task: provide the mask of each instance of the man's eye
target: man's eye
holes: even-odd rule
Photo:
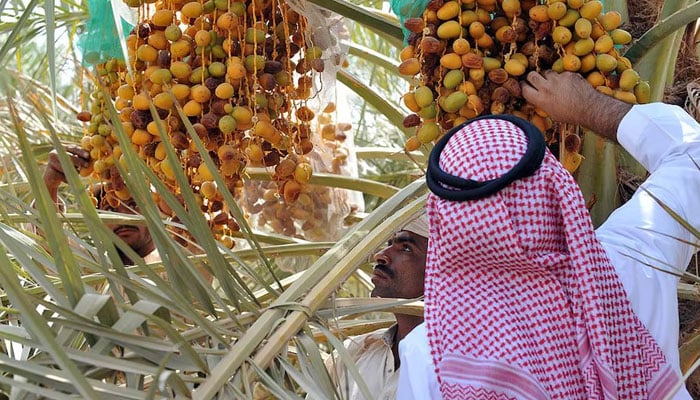
[[[403,251],[410,251],[412,250],[410,246],[408,245],[403,245],[401,249]]]

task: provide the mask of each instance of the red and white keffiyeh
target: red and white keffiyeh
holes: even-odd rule
[[[495,194],[479,200],[450,202],[430,193],[427,203],[430,231],[425,280],[425,318],[432,355],[444,399],[662,399],[673,389],[680,378],[673,372],[659,346],[633,312],[613,267],[597,239],[581,193],[573,179],[548,150],[541,166],[532,176],[517,180]],[[523,131],[511,122],[497,119],[482,119],[466,125],[448,141],[439,157],[439,166],[448,174],[478,181],[492,180],[509,171],[525,153],[528,141]]]

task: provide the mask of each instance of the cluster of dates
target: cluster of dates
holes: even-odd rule
[[[581,162],[580,139],[575,131],[563,131],[542,111],[524,101],[521,95],[519,82],[530,71],[556,70],[580,73],[599,91],[630,103],[647,103],[650,96],[649,84],[642,80],[629,61],[619,53],[619,48],[630,43],[633,37],[620,27],[621,17],[617,11],[603,12],[603,3],[598,0],[448,0],[431,0],[421,17],[405,19],[404,26],[411,32],[401,53],[400,73],[413,78],[413,86],[403,97],[404,104],[413,113],[405,117],[403,123],[406,128],[415,128],[415,135],[406,141],[405,148],[410,151],[435,140],[452,127],[478,115],[508,113],[527,119],[541,130],[551,145],[564,139],[564,164],[572,173]]]
[[[308,157],[314,150],[312,126],[317,114],[306,102],[316,94],[313,81],[324,71],[329,60],[324,58],[324,49],[314,44],[306,18],[283,1],[240,0],[172,1],[141,2],[128,0],[127,5],[138,8],[138,23],[126,39],[128,61],[110,60],[96,66],[98,84],[109,91],[110,99],[99,90],[93,94],[90,111],[81,112],[78,118],[88,124],[81,145],[91,153],[92,165],[81,173],[109,183],[116,200],[127,201],[130,195],[116,168],[117,162],[125,166],[114,125],[121,124],[133,148],[176,196],[181,192],[172,166],[181,166],[216,236],[226,243],[231,243],[229,236],[238,226],[223,200],[221,191],[190,135],[196,134],[202,141],[229,191],[240,194],[247,167],[264,167],[272,172],[276,198],[293,205],[302,194],[314,170]],[[106,102],[113,102],[121,121],[110,121]],[[164,135],[174,147],[176,160],[168,160]],[[172,216],[172,212],[163,201],[156,199],[162,212]]]

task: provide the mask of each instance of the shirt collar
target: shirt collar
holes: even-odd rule
[[[390,327],[383,333],[382,338],[383,342],[388,346],[391,347],[393,346],[398,328],[398,324],[394,324]]]

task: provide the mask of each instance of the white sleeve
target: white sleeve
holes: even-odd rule
[[[433,363],[424,322],[416,327],[399,342],[399,348],[400,362],[398,386],[396,398],[402,400],[439,400],[442,398]]]
[[[677,288],[678,278],[664,271],[684,271],[696,249],[690,243],[699,244],[698,240],[661,207],[654,197],[670,208],[693,227],[700,227],[700,212],[696,211],[700,204],[700,170],[696,164],[700,165],[700,125],[679,107],[655,103],[636,106],[623,118],[618,130],[618,140],[622,146],[652,173],[628,202],[614,212],[597,231],[597,236],[605,248],[629,296],[633,309],[659,343],[672,365],[679,366],[678,343],[678,317]],[[684,388],[674,399],[690,398]]]

